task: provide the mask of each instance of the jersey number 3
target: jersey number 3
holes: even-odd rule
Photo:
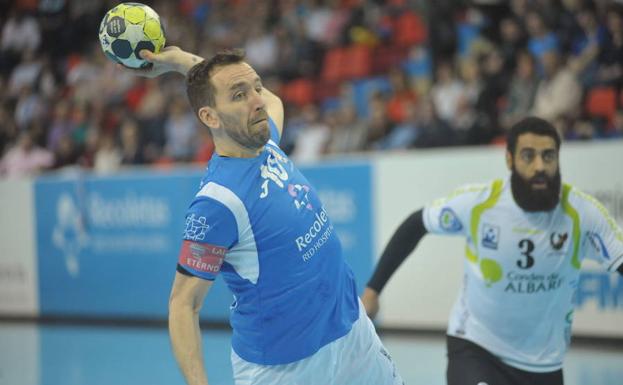
[[[533,241],[529,239],[523,239],[519,242],[518,246],[521,251],[521,254],[526,258],[522,258],[517,261],[517,266],[522,269],[528,269],[533,266],[535,261],[533,256],[531,254],[534,250],[535,247]]]

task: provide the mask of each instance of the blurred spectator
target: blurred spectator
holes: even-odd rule
[[[574,74],[570,69],[566,67],[557,51],[549,51],[542,55],[544,76],[537,89],[532,114],[552,122],[561,117],[570,117],[577,113],[580,105],[582,94],[581,86]]]
[[[120,132],[121,144],[122,164],[130,165],[144,164],[144,155],[141,147],[139,127],[134,119],[127,118],[121,123]]]
[[[64,100],[60,100],[54,108],[52,120],[47,138],[47,146],[49,150],[56,152],[63,137],[70,136],[74,128],[74,124],[70,119],[70,106],[68,101]]]
[[[598,71],[598,57],[603,48],[607,43],[607,29],[599,23],[595,7],[586,3],[577,12],[576,17],[578,24],[581,28],[581,32],[574,38],[569,63],[570,67],[577,75],[583,87],[589,86],[593,83]]]
[[[538,84],[538,79],[535,69],[534,58],[526,51],[518,53],[517,62],[517,66],[511,81],[504,109],[501,116],[501,126],[507,131],[510,127],[527,115],[532,107]]]
[[[27,15],[17,7],[13,6],[10,14],[2,27],[0,43],[0,73],[6,74],[19,60],[22,55],[27,52],[34,53],[37,49],[41,41],[41,33],[38,22],[34,17]]]
[[[555,51],[559,51],[559,42],[555,33],[550,30],[543,17],[538,10],[530,10],[526,16],[526,22],[527,30],[529,35],[528,46],[529,51],[535,58],[538,66],[537,67],[540,73],[542,73],[543,57],[547,52]]]
[[[175,96],[176,99],[167,107],[167,96],[164,92],[160,84],[159,79],[147,79],[144,84],[145,89],[144,94],[136,107],[135,115],[141,130],[142,143],[146,148],[145,150],[149,153],[148,160],[155,160],[161,155],[168,139],[168,134],[165,133],[165,126],[169,121],[179,118],[170,114],[174,112],[173,105],[178,103],[179,96]],[[182,105],[187,108],[185,103]],[[178,146],[177,142],[174,146]]]
[[[623,90],[623,4],[612,4],[607,11],[606,17],[608,37],[607,43],[603,49],[599,58],[599,63],[598,82],[600,83],[614,86],[619,90]]]
[[[466,92],[464,84],[456,75],[452,63],[446,62],[440,62],[436,69],[436,77],[434,85],[432,86],[431,93],[439,119],[440,118],[451,124],[455,118],[459,109],[461,102],[465,98]]]
[[[52,167],[54,163],[54,157],[51,152],[37,146],[34,142],[30,132],[24,130],[20,135],[17,143],[6,152],[0,161],[0,174],[11,178],[31,176],[35,175],[46,169]]]
[[[122,161],[122,155],[116,144],[113,136],[109,134],[102,136],[99,141],[97,151],[95,152],[93,168],[96,173],[105,174],[109,174],[119,169]]]
[[[608,138],[623,138],[623,108],[619,108],[616,112],[614,116],[612,124],[610,128],[605,135]]]
[[[428,146],[481,144],[495,142],[504,129],[526,114],[535,113],[550,119],[569,140],[620,136],[621,90],[623,86],[623,5],[613,0],[410,1],[342,0],[276,0],[269,2],[239,1],[156,1],[152,5],[166,25],[167,44],[178,45],[207,57],[223,47],[246,47],[248,60],[259,70],[267,88],[277,91],[295,82],[306,85],[306,101],[284,98],[286,117],[281,145],[285,151],[305,160],[315,160],[324,155],[374,149],[383,150]],[[166,164],[175,161],[197,161],[205,164],[213,152],[212,138],[187,110],[183,83],[172,74],[153,81],[120,70],[104,56],[95,37],[103,13],[117,2],[105,1],[32,0],[5,5],[0,39],[0,151],[5,155],[22,131],[28,131],[33,142],[57,154],[56,166],[78,164],[82,167],[113,171],[119,156],[122,164]],[[370,62],[355,73],[342,69],[367,62],[354,59],[328,60],[342,53],[365,52]],[[334,67],[344,73],[329,82],[326,74]]]
[[[9,143],[13,142],[17,138],[18,134],[18,130],[13,118],[10,114],[7,107],[3,104],[0,104],[0,154],[4,154],[7,148]]]
[[[374,145],[374,149],[381,150],[397,150],[409,148],[413,146],[419,134],[419,129],[417,123],[417,106],[412,103],[405,104],[405,119],[392,130],[390,134],[385,137]]]
[[[365,123],[358,119],[354,105],[347,103],[342,103],[336,114],[336,123],[331,128],[331,137],[327,148],[327,152],[333,154],[363,151],[367,136],[367,131]]]
[[[302,109],[304,124],[297,136],[294,149],[291,156],[296,162],[310,162],[317,161],[324,152],[329,141],[331,131],[329,127],[321,117],[320,111],[315,105],[309,104]]]
[[[435,105],[430,98],[425,98],[418,104],[417,117],[417,128],[418,134],[413,145],[418,148],[427,147],[431,147],[448,146],[456,144],[454,129],[443,120],[439,118],[435,109]]]
[[[209,129],[206,126],[202,125],[197,129],[198,141],[196,150],[194,156],[193,161],[202,165],[205,166],[211,158],[214,152],[214,143]]]
[[[373,149],[378,142],[382,141],[384,137],[390,133],[393,127],[388,117],[385,105],[386,102],[383,96],[380,92],[376,92],[371,97],[368,104],[369,114],[367,121],[367,130],[366,128],[367,135],[365,149]]]
[[[54,154],[55,158],[54,168],[61,168],[70,166],[77,165],[79,156],[78,148],[72,138],[70,132],[60,137]]]
[[[45,105],[40,95],[33,91],[32,87],[28,85],[24,85],[21,90],[17,99],[15,107],[15,113],[14,120],[18,128],[24,129],[30,125],[34,121],[41,119],[45,113]]]
[[[192,159],[192,156],[195,152],[195,140],[197,132],[197,127],[198,123],[196,118],[188,106],[186,101],[180,98],[176,98],[172,100],[168,110],[168,116],[165,122],[166,144],[166,155],[177,161],[187,161]]]
[[[500,51],[504,61],[505,72],[512,72],[515,68],[517,61],[517,56],[526,46],[526,39],[525,32],[519,20],[514,17],[505,17],[500,24],[500,37],[501,41],[500,46]]]
[[[493,49],[482,57],[482,87],[474,107],[476,115],[476,119],[469,133],[467,144],[483,144],[490,143],[500,132],[498,113],[501,98],[506,94],[510,75],[505,73],[503,59],[498,51]]]
[[[40,58],[36,57],[34,52],[30,51],[26,51],[23,55],[20,63],[13,70],[9,79],[8,90],[8,96],[13,97],[17,96],[24,87],[34,88],[43,66]]]
[[[387,102],[387,109],[388,117],[393,124],[402,123],[407,117],[407,111],[408,105],[416,102],[416,94],[412,91],[406,74],[398,68],[390,70],[388,77],[392,88],[392,93]]]

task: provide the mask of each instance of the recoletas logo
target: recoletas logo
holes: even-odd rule
[[[304,251],[302,257],[305,262],[309,261],[316,253],[319,250],[325,245],[330,238],[333,232],[333,225],[330,223],[329,218],[324,207],[318,212],[316,212],[314,222],[309,227],[306,233],[295,238],[295,243],[297,248],[300,252]]]
[[[80,271],[78,256],[83,249],[87,247],[89,239],[84,227],[83,216],[72,198],[69,194],[62,194],[58,199],[56,208],[57,218],[52,234],[52,240],[54,245],[62,251],[66,268],[69,274],[73,277],[77,277]]]

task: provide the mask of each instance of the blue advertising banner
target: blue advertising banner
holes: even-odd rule
[[[40,308],[41,316],[58,315],[120,317],[135,318],[166,317],[169,293],[174,275],[182,234],[185,224],[184,215],[188,205],[196,193],[201,176],[200,170],[167,174],[150,171],[142,171],[107,177],[84,176],[40,178],[35,184],[35,199]],[[209,306],[204,307],[204,317],[222,319],[227,316],[231,297],[222,283],[214,287]]]
[[[373,229],[372,206],[372,168],[369,163],[335,163],[300,169],[316,189],[336,229],[342,244],[346,260],[353,270],[357,281],[358,288],[361,293],[371,275],[373,266]]]
[[[74,175],[70,177],[47,176],[38,179],[35,184],[35,201],[40,310],[41,316],[73,316],[138,318],[164,318],[167,314],[168,299],[185,224],[185,212],[196,192],[202,174],[202,170],[180,171],[165,173],[144,170],[107,177],[87,175]],[[346,258],[354,271],[360,288],[369,277],[372,261],[371,185],[370,166],[366,164],[309,167],[302,171],[316,187],[343,243]],[[209,294],[201,314],[202,319],[227,321],[232,296],[221,279],[217,279]]]

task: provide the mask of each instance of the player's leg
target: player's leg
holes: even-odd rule
[[[379,338],[372,322],[366,314],[363,306],[360,302],[360,314],[351,331],[339,344],[339,348],[337,374],[335,380],[332,384],[347,385],[404,385],[404,382],[398,372],[392,359]]]
[[[563,385],[563,374],[562,369],[552,372],[538,373],[523,371],[512,367],[513,371],[514,384],[525,385]]]
[[[448,363],[446,375],[448,385],[511,385],[515,382],[505,369],[506,365],[493,355],[481,347],[469,341],[459,338],[447,336],[447,345]]]
[[[235,385],[319,385],[405,385],[398,373],[391,358],[383,346],[375,331],[372,323],[367,316],[360,302],[360,312],[359,317],[348,334],[323,347],[313,355],[302,360],[283,365],[259,365],[245,361],[232,351],[231,356]]]

